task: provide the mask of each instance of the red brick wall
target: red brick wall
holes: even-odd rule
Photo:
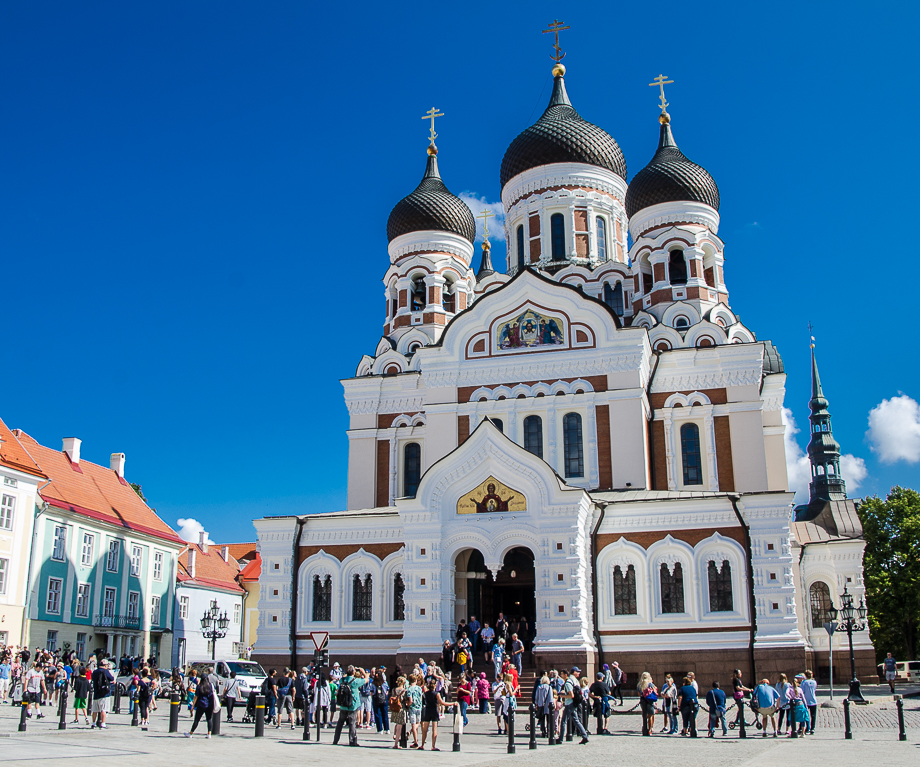
[[[378,440],[377,451],[376,482],[376,507],[389,506],[389,440]]]
[[[731,446],[730,423],[729,416],[715,416],[714,421],[715,445],[719,487],[719,491],[735,491],[735,486],[733,472],[733,463]]]
[[[653,489],[660,490],[668,490],[667,467],[667,460],[665,442],[664,423],[661,421],[653,421],[651,425],[652,427],[652,461],[653,475],[652,479]]]
[[[470,417],[467,415],[460,415],[457,422],[458,430],[458,446],[464,443],[469,436],[470,432]]]
[[[612,489],[613,484],[612,471],[612,466],[609,405],[597,405],[596,410],[597,442],[599,479],[599,489]]]

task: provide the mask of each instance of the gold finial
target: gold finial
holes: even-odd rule
[[[476,218],[482,218],[483,220],[484,241],[488,241],[489,236],[488,223],[488,218],[495,215],[490,209],[486,208]]]
[[[659,116],[659,120],[663,125],[669,123],[670,117],[665,108],[670,104],[665,100],[664,89],[664,85],[669,84],[673,84],[674,80],[667,80],[665,75],[659,74],[649,86],[652,87],[660,87],[660,101],[661,115]]]
[[[563,26],[563,23],[557,19],[553,19],[555,20],[550,24],[548,29],[541,31],[544,33],[554,32],[554,46],[555,54],[550,57],[557,63],[553,70],[554,76],[562,76],[565,72],[565,67],[561,65],[561,61],[565,57],[566,53],[562,52],[559,43],[559,32],[565,30],[569,30],[571,26]]]
[[[812,322],[809,322],[808,325],[811,342],[810,347],[813,351],[815,348],[815,338],[813,334]]]
[[[430,132],[430,145],[428,149],[428,154],[432,156],[437,154],[437,149],[435,145],[435,140],[438,135],[435,130],[434,125],[435,118],[445,116],[444,113],[440,113],[437,108],[432,107],[421,119],[431,121]]]

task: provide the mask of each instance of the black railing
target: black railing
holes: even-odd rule
[[[96,615],[93,620],[93,626],[101,628],[111,628],[140,630],[140,617],[131,617],[118,615],[114,616]]]

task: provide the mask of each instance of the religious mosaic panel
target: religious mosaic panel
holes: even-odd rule
[[[465,514],[505,512],[526,512],[526,497],[521,493],[509,487],[491,476],[472,491],[459,498],[457,505],[457,514]]]
[[[526,349],[563,345],[565,341],[563,331],[564,323],[561,318],[542,313],[529,308],[517,316],[499,325],[497,329],[496,341],[499,349],[505,350]]]

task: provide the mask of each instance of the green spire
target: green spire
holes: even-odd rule
[[[812,479],[810,486],[810,500],[842,500],[846,498],[845,484],[840,474],[840,447],[833,437],[828,402],[824,396],[812,343],[812,396],[809,405],[812,412],[810,417],[811,437],[807,451],[811,465]]]

